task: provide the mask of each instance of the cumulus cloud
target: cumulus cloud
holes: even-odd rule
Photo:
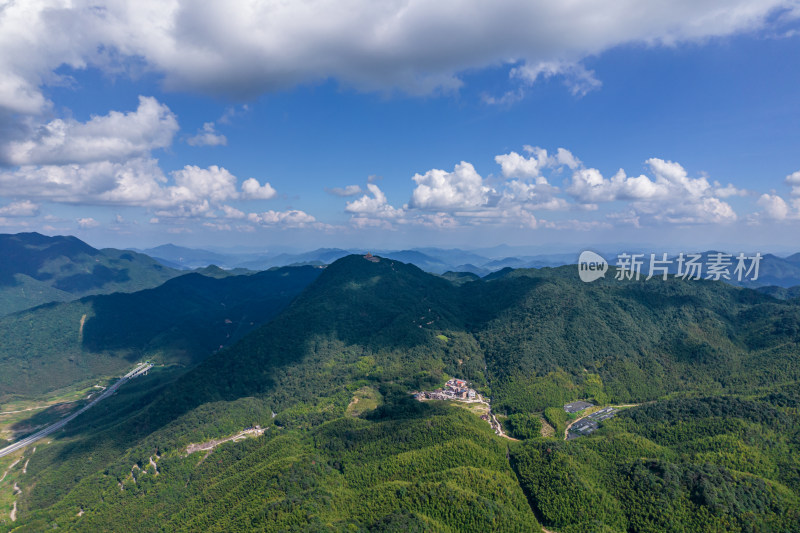
[[[0,217],[33,217],[38,215],[39,211],[39,205],[28,200],[24,200],[17,202],[13,202],[0,208]]]
[[[564,166],[573,170],[581,166],[581,162],[569,150],[559,147],[555,155],[549,155],[546,149],[537,146],[525,145],[523,150],[531,156],[525,157],[513,151],[509,153],[495,156],[495,162],[500,165],[503,176],[511,178],[524,178],[531,179],[540,177],[544,169],[560,167]]]
[[[738,218],[731,206],[716,196],[717,192],[705,177],[691,178],[680,164],[652,157],[646,161],[653,175],[653,179],[645,175],[630,177],[621,169],[609,179],[604,178],[598,170],[593,168],[579,168],[573,173],[572,180],[567,192],[579,203],[593,205],[597,203],[620,201],[629,201],[637,214],[637,221],[644,215],[658,221],[676,223],[731,222]]]
[[[249,178],[242,183],[242,193],[245,198],[254,199],[260,199],[264,200],[274,198],[277,194],[275,189],[267,181],[263,186],[254,178]]]
[[[354,196],[363,193],[362,188],[358,185],[349,185],[343,188],[339,187],[329,188],[325,188],[326,192],[335,196],[344,197]]]
[[[796,196],[800,196],[800,169],[787,176],[785,180],[786,184],[792,187],[791,195]]]
[[[408,206],[415,209],[445,211],[455,209],[465,209],[481,207],[487,204],[492,189],[485,185],[482,178],[477,172],[472,164],[463,161],[457,164],[452,172],[436,169],[429,170],[424,174],[417,174],[411,179],[417,183]]]
[[[266,226],[275,226],[285,228],[300,228],[311,227],[320,228],[321,224],[317,223],[315,217],[301,210],[296,210],[278,211],[270,210],[262,213],[251,213],[247,215],[247,220],[253,223]]]
[[[214,216],[220,210],[223,216],[236,219],[238,211],[225,203],[233,200],[243,200],[275,197],[275,190],[267,183],[262,186],[253,178],[244,181],[239,192],[237,178],[225,168],[214,165],[205,168],[189,165],[165,175],[154,158],[137,158],[119,163],[105,161],[76,165],[23,166],[14,171],[0,172],[0,196],[22,195],[54,202],[93,205],[115,205],[134,206],[150,208],[161,218]]]
[[[511,180],[505,184],[502,192],[502,196],[498,204],[499,207],[507,207],[511,205],[520,204],[529,210],[561,210],[569,208],[568,202],[563,198],[557,196],[559,189],[550,185],[544,177],[538,177],[535,183],[528,183],[518,180]]]
[[[378,186],[373,183],[368,183],[367,188],[370,194],[365,194],[360,198],[347,203],[345,209],[349,213],[372,216],[382,218],[396,218],[403,215],[403,210],[395,208],[389,204],[385,195]]]
[[[214,122],[206,122],[197,134],[187,139],[187,143],[191,146],[223,146],[227,145],[227,137],[216,132]]]
[[[168,188],[169,196],[166,201],[171,204],[195,203],[201,200],[207,200],[218,203],[238,197],[238,193],[236,189],[237,179],[226,169],[213,165],[205,169],[192,165],[187,165],[182,169],[171,173],[176,185]]]
[[[645,10],[632,0],[619,0],[601,3],[512,0],[499,4],[484,2],[378,2],[350,0],[345,10],[337,0],[299,0],[291,2],[256,2],[237,0],[221,3],[180,0],[140,0],[134,3],[111,0],[29,0],[7,4],[0,13],[0,108],[19,113],[39,113],[49,105],[41,90],[42,86],[69,83],[62,64],[78,70],[91,66],[120,72],[134,64],[162,74],[167,88],[246,97],[315,80],[333,79],[363,89],[400,89],[414,94],[453,89],[460,86],[459,72],[506,63],[515,64],[516,76],[526,80],[562,75],[572,91],[579,95],[596,87],[599,81],[579,63],[581,59],[627,43],[672,44],[764,28],[780,9],[785,19],[799,15],[795,3],[782,0],[652,0]]]
[[[70,119],[58,119],[34,128],[28,138],[10,141],[2,150],[2,159],[10,165],[61,165],[103,161],[119,161],[143,155],[155,149],[169,146],[178,128],[177,119],[167,106],[159,103],[155,98],[140,96],[137,110],[126,113],[114,111],[102,116],[94,116],[88,121],[83,123]]]
[[[245,213],[240,210],[228,205],[223,205],[221,208],[226,218],[237,219],[242,219],[246,217]]]
[[[734,196],[746,196],[750,193],[744,189],[740,189],[731,184],[729,184],[723,187],[720,183],[715,181],[714,184],[714,194],[721,198],[726,198]]]
[[[497,155],[494,160],[501,166],[502,174],[506,177],[535,178],[540,175],[541,168],[541,164],[540,160],[534,157],[527,158],[513,151],[507,154]]]
[[[581,161],[574,156],[570,151],[560,147],[557,149],[557,153],[555,157],[555,163],[559,165],[563,165],[573,170],[577,168],[581,165]]]
[[[514,151],[496,156],[495,161],[500,167],[502,178],[493,176],[491,189],[470,163],[462,162],[451,172],[435,169],[412,177],[415,184],[411,200],[398,223],[420,223],[423,212],[436,211],[446,213],[458,224],[500,224],[532,228],[575,229],[606,228],[612,222],[637,226],[656,223],[683,224],[727,223],[738,220],[737,212],[723,199],[735,195],[742,196],[750,193],[731,184],[723,187],[719,182],[710,183],[705,176],[694,178],[678,163],[653,157],[646,161],[650,175],[629,176],[621,169],[608,179],[599,170],[587,167],[569,150],[562,147],[550,155],[544,148],[525,145],[524,156]],[[624,211],[604,215],[606,220],[595,221],[550,222],[536,216],[543,211],[597,211],[600,204],[623,204]],[[379,194],[364,197],[348,205],[348,210],[362,214],[372,213],[386,205],[385,198]],[[565,170],[570,172],[565,191],[549,182],[555,177],[562,177]]]
[[[90,217],[85,218],[79,218],[76,220],[80,228],[87,229],[97,227],[100,225],[98,221]]]
[[[795,220],[800,220],[800,198],[792,200],[788,202],[779,195],[775,194],[765,194],[760,196],[756,204],[763,209],[760,212],[756,213],[753,220],[757,223],[762,217],[776,221]]]
[[[60,202],[70,203],[138,205],[144,205],[155,199],[160,199],[161,185],[166,180],[156,160],[148,158],[136,158],[120,163],[107,161],[95,162],[79,165],[62,165],[24,166],[12,171],[0,172],[0,195],[8,196],[17,194]]]

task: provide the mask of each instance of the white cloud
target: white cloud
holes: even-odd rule
[[[76,219],[77,222],[80,228],[87,229],[97,227],[101,224],[91,217],[81,218]]]
[[[39,205],[28,200],[22,200],[24,201],[13,202],[0,208],[0,217],[33,217],[38,215],[39,211]]]
[[[2,160],[13,165],[61,165],[102,161],[119,161],[143,155],[154,149],[169,146],[178,127],[177,119],[167,106],[159,103],[155,98],[140,96],[138,110],[126,113],[111,111],[108,115],[94,116],[88,121],[83,123],[70,119],[57,119],[33,129],[29,138],[13,140],[2,149]]]
[[[796,220],[800,219],[800,199],[794,200],[791,205],[785,201],[782,197],[776,194],[768,194],[764,193],[760,197],[756,204],[763,210],[755,215],[755,221],[762,217],[778,221],[789,220]]]
[[[378,228],[388,230],[392,230],[397,229],[389,221],[384,219],[372,218],[365,216],[353,216],[350,220],[351,225],[359,229]]]
[[[338,187],[330,188],[325,188],[326,192],[335,196],[343,197],[354,196],[362,193],[363,192],[362,188],[358,185],[349,185],[343,188]]]
[[[792,188],[791,194],[794,196],[800,196],[800,169],[787,176],[785,180],[786,184],[791,186]]]
[[[589,92],[600,88],[602,84],[595,76],[594,71],[588,70],[577,62],[558,61],[542,61],[534,63],[527,63],[510,71],[510,77],[520,79],[530,85],[534,84],[540,77],[546,79],[556,76],[564,77],[564,82],[574,96],[584,96]]]
[[[255,178],[249,178],[243,182],[241,187],[242,191],[242,195],[246,198],[255,199],[260,199],[264,200],[274,198],[277,194],[275,189],[267,181],[262,187]]]
[[[196,135],[188,138],[186,142],[191,146],[223,146],[227,145],[227,137],[216,132],[214,122],[206,122]]]
[[[403,210],[395,208],[389,204],[385,195],[378,186],[373,183],[368,183],[367,188],[371,195],[366,194],[360,198],[347,203],[345,209],[347,212],[356,214],[382,218],[396,218],[403,215]]]
[[[579,168],[573,173],[572,180],[567,192],[579,203],[591,205],[604,202],[628,201],[636,214],[635,220],[638,224],[644,215],[656,221],[683,224],[731,222],[737,220],[737,215],[731,206],[716,196],[717,191],[711,186],[705,177],[690,178],[683,167],[677,163],[656,158],[651,158],[646,161],[653,174],[653,179],[647,176],[630,177],[621,169],[610,179],[604,178],[598,170],[593,168]]]
[[[526,158],[513,151],[508,154],[504,154],[495,156],[495,162],[501,165],[502,174],[506,177],[529,178],[537,178],[540,174],[540,161],[534,157]]]
[[[563,2],[512,0],[499,4],[487,2],[380,2],[349,0],[344,7],[339,0],[299,0],[291,2],[232,0],[222,3],[181,0],[139,0],[133,3],[114,0],[28,0],[6,4],[0,15],[0,108],[20,113],[39,113],[49,105],[42,93],[42,86],[69,83],[68,74],[55,74],[62,64],[78,70],[92,66],[115,72],[134,68],[163,74],[166,88],[246,97],[302,83],[332,78],[361,89],[401,89],[415,94],[458,88],[460,72],[500,64],[515,64],[519,76],[529,79],[549,75],[564,75],[570,89],[578,95],[597,86],[597,80],[578,61],[623,44],[669,45],[764,28],[781,8],[785,19],[799,15],[795,2],[783,0],[651,0],[645,8],[633,0],[598,2]]]
[[[577,168],[581,165],[581,161],[574,156],[570,151],[560,147],[557,151],[557,154],[555,159],[557,164],[566,166],[573,170]]]
[[[0,172],[0,195],[11,196],[17,194],[68,203],[139,205],[146,205],[155,199],[163,199],[161,185],[166,179],[160,169],[156,160],[147,158],[135,158],[122,163],[105,161],[82,164],[66,165],[23,166],[13,171]]]
[[[409,206],[416,209],[445,211],[455,209],[465,209],[481,207],[487,204],[492,189],[484,185],[482,177],[478,174],[472,164],[463,161],[456,165],[453,172],[436,169],[429,170],[424,175],[416,174],[412,179],[417,184],[413,192]]]
[[[567,209],[569,206],[565,199],[557,196],[559,189],[550,185],[544,177],[538,177],[536,183],[527,183],[517,180],[512,180],[506,183],[503,190],[502,196],[498,204],[501,208],[513,204],[523,204],[528,210],[560,210]]]
[[[665,198],[669,193],[669,188],[665,182],[658,183],[643,175],[636,177],[628,177],[622,168],[611,179],[605,179],[597,169],[591,168],[580,168],[573,174],[571,185],[566,191],[581,203],[587,203],[608,202],[618,200],[638,200],[654,198]]]
[[[240,210],[228,205],[223,205],[221,208],[226,218],[237,219],[242,219],[246,217],[245,213]]]
[[[731,184],[723,187],[719,182],[715,181],[714,184],[714,194],[721,198],[726,198],[734,196],[747,196],[750,192],[744,189],[740,189]]]
[[[233,228],[228,224],[211,222],[204,222],[202,225],[207,228],[219,231],[229,231]]]
[[[248,221],[265,226],[275,226],[285,228],[299,228],[310,227],[319,228],[324,225],[316,222],[315,217],[303,211],[299,210],[276,211],[272,210],[261,213],[251,213],[247,215]]]
[[[165,200],[172,205],[178,204],[191,203],[206,199],[212,202],[220,203],[239,196],[236,189],[237,179],[227,169],[213,165],[205,169],[192,165],[187,165],[182,169],[171,173],[175,183],[175,187],[168,187],[169,197]],[[248,182],[243,183],[243,188]]]
[[[455,217],[443,212],[438,213],[425,213],[421,214],[416,218],[415,223],[420,225],[439,229],[454,228],[459,226],[459,224]]]
[[[235,217],[238,210],[226,205],[227,201],[275,197],[275,192],[269,184],[261,185],[253,178],[244,181],[241,192],[237,189],[238,179],[226,169],[215,165],[204,168],[188,165],[165,176],[155,159],[145,158],[135,158],[122,163],[103,161],[77,165],[65,165],[23,166],[14,171],[0,172],[0,196],[22,195],[55,202],[90,205],[113,205],[136,206],[153,209],[159,217],[213,217],[218,209],[227,218]]]

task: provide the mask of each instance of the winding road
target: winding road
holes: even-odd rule
[[[112,395],[122,385],[130,379],[137,377],[147,372],[154,365],[147,363],[141,363],[111,386],[106,389],[96,398],[90,403],[74,413],[63,419],[27,437],[0,450],[0,458],[25,447],[45,437],[62,428],[71,421],[104,399]]]

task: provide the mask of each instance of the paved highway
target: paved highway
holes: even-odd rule
[[[75,418],[104,399],[110,396],[123,384],[130,379],[134,378],[148,371],[154,365],[147,363],[141,363],[111,386],[106,389],[96,398],[93,401],[74,413],[56,423],[45,428],[32,435],[25,438],[0,450],[0,457],[2,457],[27,446],[45,437],[62,428]]]

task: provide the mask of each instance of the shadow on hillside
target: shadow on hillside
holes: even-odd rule
[[[252,397],[265,406],[281,409],[345,391],[343,387],[353,379],[353,365],[336,361],[353,361],[365,354],[373,354],[380,366],[380,354],[424,354],[438,330],[469,331],[470,327],[491,320],[509,306],[515,305],[542,280],[528,276],[501,282],[471,284],[459,287],[409,265],[383,260],[375,269],[358,257],[352,271],[328,272],[318,279],[281,314],[228,349],[223,349],[173,381],[166,380],[137,395],[128,394],[129,403],[121,402],[123,390],[90,416],[81,416],[67,433],[86,437],[61,449],[57,461],[66,461],[78,453],[87,457],[108,447],[120,453],[138,443],[166,441],[153,435],[175,423],[168,433],[175,438],[200,427],[216,432],[233,407],[224,403]],[[188,309],[195,306],[205,310],[210,324],[226,315],[216,314],[198,289],[188,290],[185,276],[164,285],[163,308],[132,326],[126,342],[134,342],[140,334],[166,314],[182,312],[194,317]],[[136,316],[145,309],[136,295],[115,295],[99,300],[95,312],[107,318],[87,323],[86,342],[97,342],[102,332],[116,323],[108,317]],[[418,409],[431,410],[407,398],[399,398],[371,415],[377,417],[419,416]],[[206,403],[205,419],[186,415]],[[201,338],[208,331],[195,331]]]

